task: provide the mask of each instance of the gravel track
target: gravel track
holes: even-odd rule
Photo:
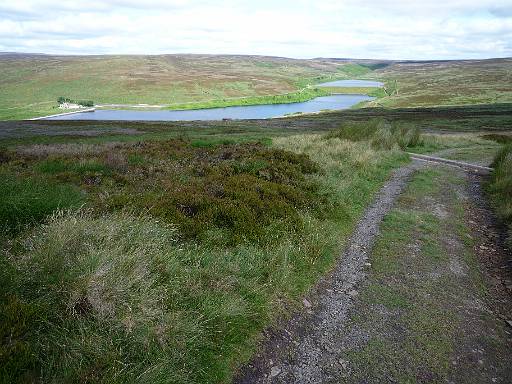
[[[359,222],[335,268],[328,276],[324,277],[304,301],[304,310],[278,326],[265,332],[259,353],[239,373],[233,382],[240,383],[324,383],[335,382],[336,373],[344,369],[345,361],[340,358],[341,344],[347,341],[342,338],[344,325],[355,298],[358,294],[357,284],[364,279],[369,256],[374,242],[379,232],[379,225],[386,214],[391,210],[396,199],[400,194],[414,171],[424,166],[422,162],[414,161],[410,164],[395,170],[388,182],[379,191],[372,205],[368,208]]]

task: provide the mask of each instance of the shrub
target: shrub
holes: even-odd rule
[[[313,182],[305,176],[317,172],[317,166],[306,156],[278,149],[268,149],[259,144],[223,145],[212,147],[199,147],[184,142],[172,141],[159,143],[145,144],[133,156],[152,153],[152,160],[160,165],[156,169],[152,163],[137,163],[137,172],[142,172],[148,177],[156,177],[150,188],[138,182],[137,174],[123,173],[122,181],[105,202],[110,211],[125,207],[149,210],[151,214],[176,224],[183,238],[198,238],[216,228],[226,230],[226,243],[233,244],[248,241],[259,241],[264,237],[265,227],[277,221],[284,229],[299,230],[302,226],[298,211],[302,209],[321,210],[322,201]],[[160,159],[164,152],[167,159]]]
[[[60,104],[67,103],[71,103],[74,101],[69,98],[65,98],[67,97],[60,96],[59,98],[58,96],[57,102]]]
[[[138,143],[115,146],[41,146],[19,150],[18,164],[30,167],[34,171],[56,181],[70,182],[87,191],[92,204],[99,210],[112,211],[125,208],[148,211],[155,216],[176,224],[183,238],[201,238],[206,233],[216,229],[226,231],[225,241],[233,245],[246,241],[257,242],[264,237],[266,226],[278,223],[284,229],[300,230],[302,225],[298,210],[322,211],[323,201],[311,176],[319,170],[308,156],[279,149],[270,149],[261,144],[234,144],[211,140],[199,143],[180,140]]]
[[[58,104],[68,103],[72,103],[87,107],[92,107],[94,106],[94,102],[91,100],[74,100],[66,97],[60,96],[57,100]]]
[[[77,105],[78,104],[85,107],[92,107],[94,106],[94,102],[91,100],[79,100],[81,101],[77,101]]]

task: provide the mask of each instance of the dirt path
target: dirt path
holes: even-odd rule
[[[512,357],[511,330],[506,321],[512,318],[510,256],[503,246],[500,230],[480,191],[482,176],[467,173],[460,169],[437,164],[416,162],[397,171],[378,195],[374,204],[367,210],[334,271],[322,281],[304,302],[304,310],[265,335],[260,353],[239,374],[235,383],[316,383],[473,382],[512,383],[512,368],[508,363]],[[403,193],[404,188],[414,172],[414,178]],[[379,235],[379,223],[383,230]]]
[[[340,341],[337,336],[342,329],[357,292],[354,288],[364,277],[369,252],[377,234],[379,224],[405,186],[410,175],[423,165],[417,161],[408,166],[398,169],[378,194],[373,205],[367,210],[348,243],[352,244],[344,253],[334,271],[320,282],[316,288],[304,302],[304,312],[298,314],[280,328],[269,332],[265,337],[266,341],[262,351],[241,373],[235,382],[240,383],[290,382],[313,383],[324,382],[329,370],[339,365],[338,348]]]

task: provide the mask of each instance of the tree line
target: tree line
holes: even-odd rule
[[[94,106],[94,102],[91,100],[75,100],[61,96],[57,99],[58,104],[68,103],[77,104],[86,107],[92,107]]]

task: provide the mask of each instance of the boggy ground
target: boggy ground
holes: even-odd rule
[[[337,272],[305,301],[303,312],[274,331],[267,333],[266,348],[239,374],[238,382],[315,383],[391,383],[400,382],[507,383],[512,380],[512,368],[508,363],[512,356],[510,319],[512,314],[510,303],[510,253],[503,246],[502,231],[482,197],[481,186],[482,178],[451,167],[436,165],[423,165],[391,211],[385,217],[368,263],[360,259],[364,249],[351,260],[342,259],[344,264],[357,262],[363,269],[356,272],[367,276],[358,286],[337,280]],[[345,307],[333,312],[335,305],[325,298],[333,295],[343,297]]]

